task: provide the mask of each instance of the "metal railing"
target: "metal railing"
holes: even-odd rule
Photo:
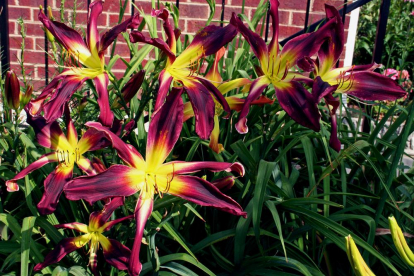
[[[1,56],[1,69],[3,73],[9,69],[10,59],[10,52],[8,20],[8,0],[0,0],[0,34]],[[384,40],[386,32],[386,28],[390,6],[390,0],[382,0],[377,28],[376,38],[374,46],[373,62],[380,63],[384,46]],[[308,27],[311,1],[307,0],[307,4],[305,17],[304,28],[300,31],[281,41],[280,44],[283,45],[288,41],[293,38],[304,33],[314,31],[319,26],[324,23],[324,19],[317,22],[309,26]],[[344,0],[343,8],[339,11],[342,16],[343,22],[345,22],[345,15],[373,0],[358,0],[348,5],[348,0]],[[48,41],[45,34],[45,43],[44,47],[45,51],[45,84],[48,84],[49,75],[48,74],[49,61],[48,50]],[[267,13],[265,36],[265,40],[267,41],[269,33],[269,13]],[[223,26],[225,8],[225,0],[222,0],[221,21],[220,25]],[[45,14],[48,4],[48,0],[44,0],[44,4]],[[131,4],[131,14],[134,14],[134,5]],[[180,5],[180,0],[176,0],[176,5],[178,9]],[[91,0],[87,0],[88,8]]]

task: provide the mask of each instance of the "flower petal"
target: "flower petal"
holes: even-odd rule
[[[156,101],[154,109],[156,111],[164,104],[165,100],[170,89],[170,86],[173,79],[171,75],[165,70],[162,70],[159,75],[159,89],[158,89]]]
[[[298,123],[302,125],[315,131],[320,131],[320,114],[318,109],[317,104],[310,93],[298,82],[294,81],[290,81],[289,83],[279,82],[277,87],[275,87],[276,93],[279,103],[289,116]]]
[[[73,172],[73,165],[69,165],[67,166],[62,163],[51,173],[47,177],[44,182],[44,192],[41,200],[37,206],[40,214],[44,215],[53,213],[56,209],[59,199],[60,195],[62,192],[65,185],[71,180]]]
[[[52,251],[47,254],[43,262],[38,264],[34,267],[34,271],[38,271],[43,269],[51,264],[58,262],[65,256],[70,253],[82,247],[87,243],[88,243],[90,239],[90,235],[86,234],[78,237],[72,238],[65,238],[60,241]]]
[[[215,103],[207,89],[200,83],[196,81],[192,81],[186,80],[184,84],[184,88],[189,96],[195,116],[196,122],[196,132],[201,139],[208,139],[214,126]]]
[[[152,195],[146,195],[141,194],[139,198],[135,209],[136,231],[133,247],[131,253],[128,269],[129,274],[133,276],[138,276],[142,269],[142,265],[139,259],[139,254],[141,246],[143,234],[144,234],[144,229],[147,221],[152,211],[153,207],[153,200]]]
[[[191,102],[186,102],[185,104],[184,102],[183,115],[183,122],[187,121],[189,119],[194,116],[194,112],[192,107]]]
[[[270,0],[270,8],[269,13],[272,18],[272,26],[273,32],[271,41],[268,47],[269,56],[277,56],[279,51],[279,44],[278,40],[279,28],[279,18],[278,13],[279,1],[277,0]]]
[[[239,88],[246,85],[249,85],[253,82],[246,78],[239,78],[237,79],[231,80],[227,82],[220,84],[218,87],[219,90],[223,95],[234,89]]]
[[[218,64],[220,60],[224,55],[226,51],[227,50],[223,47],[219,50],[217,51],[213,64],[210,69],[205,76],[205,78],[209,80],[216,86],[217,86],[223,81],[221,76],[218,70]]]
[[[221,27],[214,25],[210,25],[199,31],[194,38],[191,44],[178,56],[174,62],[174,66],[180,68],[192,63],[198,60],[203,57],[208,56],[215,53],[220,50],[223,46],[232,41],[237,34],[237,30],[235,26],[230,24],[225,27]]]
[[[219,119],[217,115],[215,115],[214,118],[214,127],[211,133],[210,137],[210,141],[209,146],[214,152],[219,153],[224,150],[224,149],[223,145],[218,142],[220,131]]]
[[[119,242],[113,239],[108,239],[104,238],[108,241],[109,246],[104,246],[102,241],[101,243],[103,250],[103,254],[106,261],[111,265],[120,270],[124,270],[128,269],[128,264],[130,259],[131,251],[131,250]],[[104,237],[101,234],[100,237]]]
[[[261,65],[263,68],[267,68],[268,54],[268,49],[266,44],[262,38],[257,34],[252,31],[245,26],[241,20],[237,17],[235,13],[232,13],[232,17],[231,18],[230,23],[235,26],[242,35],[250,45],[254,53],[259,60]]]
[[[90,128],[83,134],[77,145],[77,149],[78,148],[81,155],[88,151],[93,151],[101,149],[106,147],[110,145],[110,143],[106,135],[101,131],[97,130],[93,128]]]
[[[169,18],[169,12],[166,8],[162,10],[153,10],[151,11],[151,15],[161,19],[164,21],[163,26],[165,33],[167,37],[167,43],[170,49],[175,56],[176,52],[176,40],[178,39],[175,35],[174,31],[171,25],[168,16]]]
[[[215,172],[225,171],[228,172],[237,172],[241,176],[243,176],[245,172],[244,168],[242,164],[238,162],[233,163],[208,161],[192,162],[178,161],[174,161],[162,165],[157,171],[157,174],[167,175],[171,175],[175,176],[176,175],[193,173],[202,170],[206,169]]]
[[[64,105],[76,91],[83,83],[87,78],[82,76],[74,75],[67,75],[61,82],[50,99],[47,103],[43,105],[44,116],[47,122],[51,122],[61,117],[64,111]]]
[[[228,115],[224,117],[228,118],[230,114],[230,108],[226,100],[221,92],[209,81],[202,78],[196,78],[214,97],[219,104],[223,107],[224,111],[226,111]]]
[[[103,56],[104,52],[109,46],[117,37],[121,32],[125,32],[128,29],[132,29],[130,30],[136,29],[139,25],[140,21],[139,16],[139,14],[134,14],[134,15],[126,20],[122,23],[115,26],[108,31],[102,35],[99,46],[100,46],[99,56]]]
[[[119,157],[126,163],[130,166],[139,169],[143,169],[146,165],[144,160],[139,152],[134,148],[130,145],[127,144],[123,141],[115,134],[108,129],[97,122],[89,122],[84,125],[97,130],[104,133],[111,142],[113,147],[117,150]]]
[[[228,176],[223,178],[210,182],[212,184],[221,191],[226,191],[230,189],[234,186],[235,180],[234,176]]]
[[[202,206],[209,206],[217,208],[235,215],[247,217],[247,215],[236,201],[220,192],[220,190],[209,182],[198,177],[192,176],[182,176],[178,175],[173,177],[170,183],[162,183],[162,180],[158,183],[160,190],[164,189],[168,191],[168,193],[179,197]]]
[[[76,129],[72,120],[70,116],[70,112],[68,104],[66,102],[64,111],[65,115],[65,119],[67,130],[66,137],[72,148],[75,148],[78,142],[78,135]]]
[[[103,7],[103,2],[99,0],[93,2],[89,5],[88,16],[87,28],[86,35],[86,43],[87,43],[92,54],[93,55],[97,57],[99,56],[98,50],[99,44],[99,33],[97,25],[99,15],[102,13]]]
[[[244,134],[248,132],[247,121],[247,117],[251,103],[258,98],[263,91],[269,84],[270,83],[267,77],[263,76],[258,78],[252,83],[248,97],[246,99],[242,109],[239,116],[239,120],[236,124],[235,128],[239,133]]]
[[[32,117],[28,112],[27,117],[27,121],[33,128],[36,134],[37,141],[41,146],[55,150],[58,149],[70,149],[71,146],[61,129],[58,122],[54,121],[48,124],[45,119],[41,116]]]
[[[138,92],[143,82],[145,75],[145,70],[140,70],[140,71],[132,76],[122,89],[122,95],[125,102],[128,103]],[[113,108],[120,108],[121,106],[120,101],[121,103],[121,99],[117,99],[112,105]]]
[[[326,18],[337,20],[330,36],[321,46],[318,52],[319,68],[319,75],[323,75],[327,72],[334,67],[340,56],[344,48],[345,38],[344,30],[344,26],[342,22],[342,18],[336,8],[330,5],[326,4],[325,5]]]
[[[113,165],[106,171],[94,176],[81,176],[69,182],[64,189],[66,197],[70,200],[78,200],[83,199],[92,204],[99,200],[111,197],[128,196],[135,194],[140,189],[138,184],[144,180],[144,176],[135,178],[137,170],[123,165]],[[101,184],[105,182],[105,186]]]
[[[161,39],[157,38],[149,38],[147,37],[139,31],[132,31],[130,34],[130,40],[133,44],[134,43],[140,42],[155,46],[156,47],[163,51],[168,57],[170,63],[174,62],[174,61],[176,57],[174,53],[171,50],[166,42]]]
[[[55,152],[51,152],[42,156],[37,160],[18,173],[13,179],[6,181],[7,191],[10,192],[18,191],[20,187],[16,184],[17,180],[21,179],[31,172],[40,168],[49,163],[54,162],[58,162],[57,156],[56,156]]]
[[[80,169],[86,173],[88,175],[96,175],[97,173],[94,168],[93,169],[92,163],[88,158],[81,156],[77,162],[76,160],[76,163]]]
[[[156,168],[162,164],[168,156],[180,136],[183,122],[183,104],[181,96],[182,89],[173,89],[162,106],[153,116],[149,126],[146,151],[146,158],[147,168],[151,170]]]
[[[390,100],[392,101],[403,97],[408,93],[396,83],[397,82],[388,77],[382,75],[378,73],[367,71],[361,71],[352,73],[347,81],[342,82],[342,83],[335,92],[340,93],[346,93],[355,96],[360,99],[365,100]]]
[[[40,95],[39,94],[35,100],[31,100],[27,106],[24,108],[32,115],[36,115],[40,113],[42,109],[44,101],[51,95],[52,95],[55,90],[59,90],[62,84],[61,80],[67,77],[64,75],[58,75],[44,88]]]
[[[318,103],[320,102],[322,98],[330,94],[334,93],[338,86],[336,85],[332,85],[332,86],[326,82],[325,82],[318,76],[317,76],[314,81],[312,88],[312,95],[315,101]]]
[[[69,223],[54,225],[54,227],[59,229],[62,228],[69,229],[84,233],[88,233],[88,226],[82,223],[76,222],[71,222],[73,223]]]
[[[90,221],[95,219],[97,228],[99,228],[103,226],[109,219],[114,211],[119,207],[123,205],[124,205],[125,201],[123,196],[118,196],[120,197],[115,197],[111,199],[108,203],[107,202],[101,212],[95,212],[90,215]]]
[[[330,108],[331,124],[331,134],[329,142],[329,144],[335,151],[339,152],[341,148],[341,143],[338,138],[337,129],[337,119],[336,112],[340,104],[339,100],[335,98],[330,94],[328,94],[325,98],[327,105],[331,106],[332,108],[331,110]]]
[[[50,21],[48,17],[40,10],[38,15],[38,19],[42,22],[45,28],[49,30],[51,34],[55,37],[58,42],[62,45],[72,54],[77,58],[87,67],[92,68],[96,67],[97,60],[91,58],[91,53],[80,34],[78,32],[62,23],[55,21]]]
[[[315,32],[311,33],[303,34],[299,36],[288,41],[283,48],[280,54],[281,58],[280,63],[282,68],[287,67],[289,68],[295,65],[302,58],[306,56],[310,57],[317,53],[321,46],[325,40],[330,38],[336,27],[336,18],[332,18],[324,25]]]
[[[111,127],[113,122],[114,116],[110,108],[109,101],[109,93],[107,89],[109,83],[109,79],[107,74],[105,72],[104,74],[98,75],[94,80],[95,85],[98,96],[98,97],[97,101],[99,106],[100,112],[99,119],[102,124],[106,126]]]

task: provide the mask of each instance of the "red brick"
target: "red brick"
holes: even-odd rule
[[[306,13],[293,12],[292,23],[292,25],[299,26],[303,27],[305,22]],[[309,15],[308,26],[320,20],[325,18],[325,16],[324,14],[320,14],[310,13]]]
[[[117,42],[115,50],[115,54],[117,54],[124,58],[129,58],[130,56],[130,51],[127,45],[128,44],[118,43]],[[112,50],[112,47],[110,47],[111,49],[109,50]]]
[[[291,35],[302,30],[302,27],[286,26],[279,26],[279,40],[290,36]]]
[[[29,63],[34,64],[44,63],[45,57],[45,53],[43,52],[39,52],[27,51],[25,54],[25,63]]]
[[[135,1],[135,5],[141,10],[142,9],[146,14],[150,14],[150,13],[152,9],[151,1],[144,0],[146,1]],[[137,12],[136,10],[135,8],[135,12]]]
[[[111,12],[118,13],[120,9],[119,2],[119,0],[106,0],[103,6],[103,12]],[[131,5],[129,0],[127,4],[126,3],[126,7],[125,14],[129,15],[131,12]],[[122,5],[124,5],[125,1],[126,0],[122,1]]]
[[[76,5],[76,10],[81,11],[87,11],[87,1],[85,0],[77,0]],[[73,0],[65,0],[65,4],[64,5],[65,9],[69,9],[72,10],[74,6],[75,1]],[[55,8],[60,8],[61,1],[57,0],[55,1],[56,5]],[[24,0],[26,1],[28,0]]]
[[[21,45],[22,39],[21,37],[9,37],[10,47],[10,48],[15,49],[20,49]],[[29,49],[30,50],[34,49],[34,39],[31,37],[26,37],[25,40],[25,49]]]
[[[25,20],[31,20],[31,10],[30,8],[22,7],[17,7],[9,6],[8,12],[9,18],[9,20],[13,19],[17,19],[21,17]]]
[[[17,34],[16,27],[15,23],[11,21],[8,22],[9,28],[9,34]]]
[[[344,1],[338,0],[314,0],[314,2],[311,10],[314,11],[320,11],[324,12],[325,10],[324,5],[327,4],[331,5],[337,8],[338,10],[342,8]]]
[[[85,11],[81,11],[83,12],[78,11],[76,14],[76,23],[79,24],[87,24],[87,12]],[[98,26],[103,26],[103,27],[107,26],[108,21],[107,20],[107,13],[102,13],[104,14],[99,15],[98,20]]]
[[[245,7],[257,7],[260,1],[261,0],[245,0]],[[232,0],[231,3],[232,6],[242,6],[243,4],[243,0]]]
[[[41,5],[44,6],[44,1],[42,0],[19,0],[19,4],[17,5],[22,6],[27,6],[34,7],[38,8],[40,4]]]
[[[193,5],[187,4],[182,4],[180,3],[179,9],[180,13],[180,17],[187,18],[196,18],[207,19],[209,15],[209,7],[207,6],[197,5],[191,4]]]
[[[226,6],[224,10],[224,21],[230,21],[233,11],[236,15],[240,13],[241,13],[242,9],[241,7],[233,7],[229,6],[229,7]],[[213,19],[216,20],[220,20],[221,18],[222,10],[221,5],[220,7],[216,7],[216,10]],[[208,18],[207,16],[206,19]]]
[[[201,29],[205,27],[205,21],[195,20],[187,20],[187,26],[186,33],[194,34],[200,30]]]
[[[26,26],[27,36],[44,36],[44,32],[42,28],[43,25],[40,23],[26,23],[25,26]]]

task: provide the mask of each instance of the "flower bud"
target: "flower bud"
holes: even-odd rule
[[[87,98],[85,95],[81,100],[78,106],[79,113],[82,113],[87,104]]]
[[[346,237],[345,236],[346,242],[346,252],[350,263],[352,268],[357,276],[375,276],[375,274],[373,273],[365,262],[360,253],[351,235],[350,235]]]
[[[21,103],[23,107],[30,101],[32,96],[33,90],[33,85],[28,85],[25,93],[23,94],[21,94]]]
[[[11,70],[6,73],[5,84],[5,88],[4,86],[6,100],[9,107],[9,108],[17,110],[19,108],[20,102],[20,86],[19,82],[15,73]]]
[[[124,99],[125,102],[128,102],[136,95],[140,88],[143,82],[145,75],[145,70],[141,70],[133,76],[131,78],[125,85],[122,89],[122,95]],[[121,107],[120,100],[120,98],[113,103],[112,108],[119,108]]]
[[[407,264],[414,267],[414,255],[407,243],[402,232],[402,231],[394,217],[388,217],[392,238],[397,250],[404,261]]]

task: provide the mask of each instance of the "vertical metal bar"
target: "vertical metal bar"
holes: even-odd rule
[[[382,55],[384,44],[384,40],[386,32],[386,27],[389,13],[390,5],[390,0],[382,0],[380,8],[379,18],[378,20],[376,37],[373,54],[373,59],[372,61],[377,63],[380,64],[382,59]]]
[[[45,41],[44,45],[45,53],[45,85],[48,85],[49,81],[48,79],[49,77],[49,64],[48,47],[48,39],[45,31],[44,37],[44,41]],[[44,0],[44,12],[47,16],[48,15],[47,11],[48,1],[46,0]]]
[[[3,73],[9,69],[10,59],[9,35],[8,14],[8,0],[0,0],[0,41],[1,49],[0,47],[1,53],[1,72]]]
[[[310,8],[311,0],[307,0],[307,4],[305,18],[304,27],[304,31],[306,34],[307,30],[309,21]]]
[[[91,1],[90,0],[87,0],[87,8],[89,12],[89,8]]]
[[[176,7],[179,8],[179,0],[176,0]]]
[[[265,34],[265,42],[269,41],[268,40],[269,29],[270,21],[270,3],[269,1],[269,6],[268,6],[266,19]],[[271,23],[274,24],[274,22]]]
[[[342,11],[342,21],[344,25],[345,23],[345,21],[347,12],[346,9],[347,11],[347,6],[348,0],[344,0],[344,3]]]
[[[224,16],[225,8],[225,0],[222,0],[222,8],[221,19],[220,26],[223,27]]]
[[[134,14],[134,10],[135,6],[132,4],[135,4],[135,0],[132,0],[131,5],[131,18]]]

